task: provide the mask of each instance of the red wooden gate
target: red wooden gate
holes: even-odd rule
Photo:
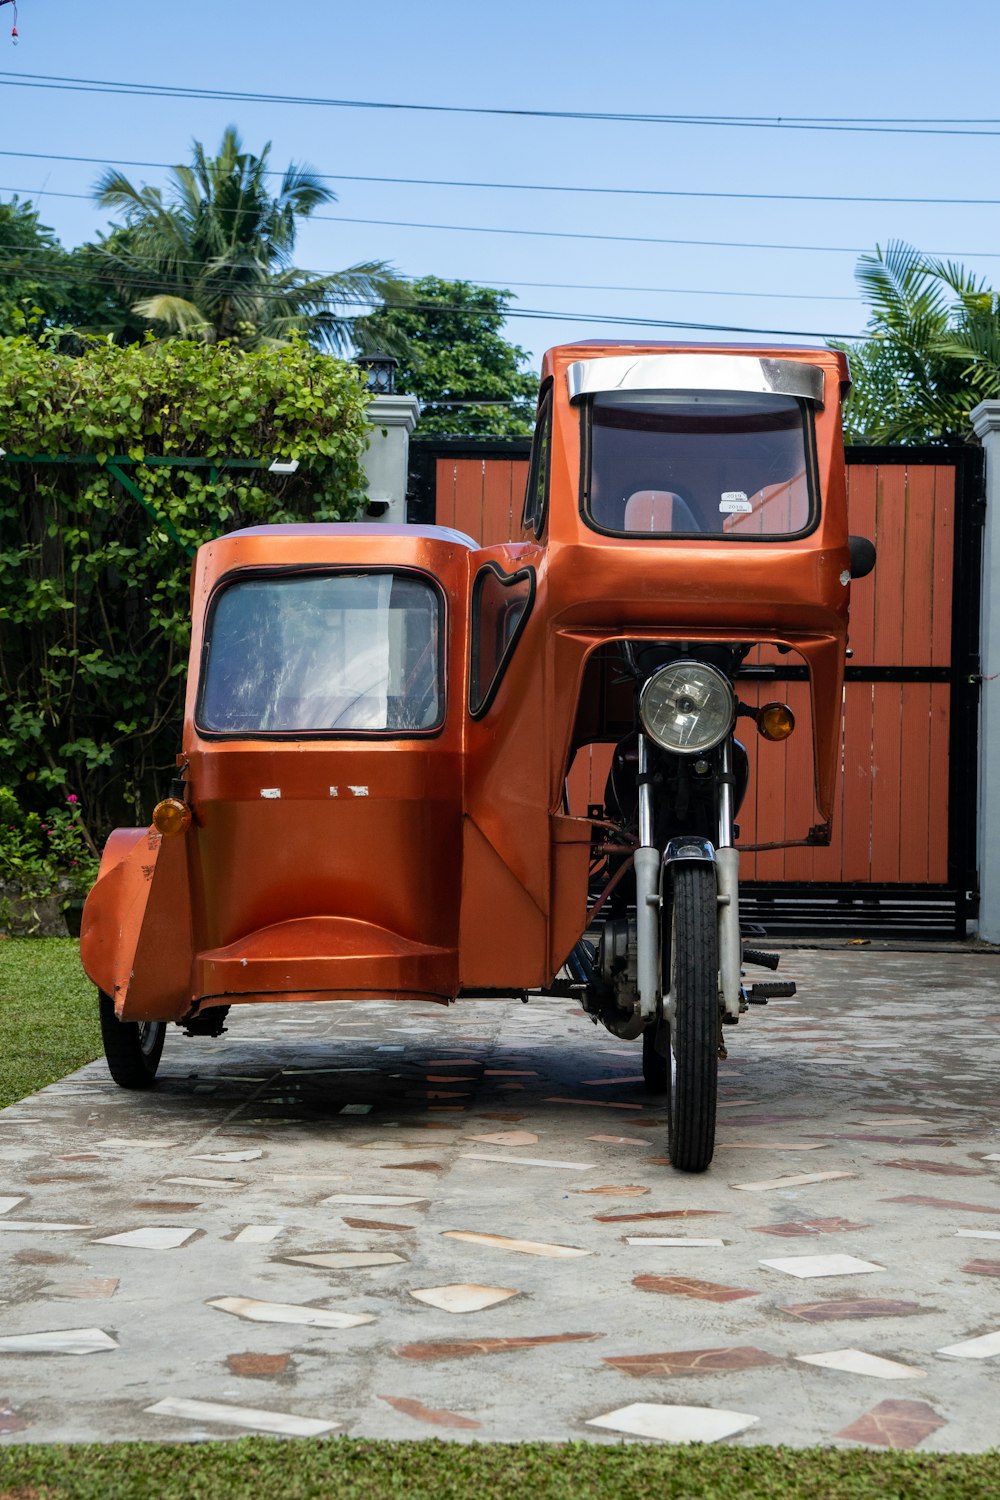
[[[966,919],[975,914],[975,808],[981,464],[978,449],[848,449],[849,529],[875,540],[879,555],[875,573],[852,585],[851,650],[844,696],[841,771],[830,846],[746,854],[741,864],[748,914],[757,911],[771,933],[838,930],[965,936]],[[788,742],[775,746],[751,736],[751,783],[739,818],[742,844],[802,837],[815,819],[808,681],[798,659],[765,648],[752,658],[761,679],[741,682],[740,695],[749,705],[782,698],[794,709],[798,729]],[[527,443],[420,445],[434,498],[425,493],[425,516],[489,543],[517,537],[527,471]],[[611,747],[598,744],[579,753],[569,775],[569,796],[573,812],[602,801]]]

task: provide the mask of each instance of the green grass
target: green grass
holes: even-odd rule
[[[997,1495],[997,1454],[954,1455],[761,1447],[600,1446],[585,1444],[464,1444],[427,1440],[406,1443],[342,1439],[296,1441],[251,1437],[223,1443],[86,1445],[5,1448],[0,1453],[0,1500],[231,1500],[259,1497],[263,1500],[526,1500],[800,1500],[991,1500]]]
[[[9,938],[0,941],[0,1109],[101,1055],[96,991],[81,969],[77,942],[67,938]]]

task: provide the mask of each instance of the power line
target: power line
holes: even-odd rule
[[[616,327],[660,328],[693,331],[820,339],[853,340],[861,335],[812,330],[746,327],[741,325],[712,323],[613,314],[518,307],[506,310],[505,316],[548,321],[564,321]],[[377,310],[444,313],[465,316],[477,313],[475,308],[431,302],[380,302],[346,293],[330,299],[338,306]],[[121,284],[118,278],[97,273],[66,272],[59,268],[39,266],[28,269],[28,277],[68,282],[80,285],[115,288]],[[237,284],[228,287],[224,284],[212,288],[217,295],[249,295],[252,300],[281,302],[287,300],[279,288],[249,286]],[[137,289],[163,290],[163,281],[138,277],[134,284]]]
[[[952,206],[1000,206],[1000,199],[915,196],[743,192],[586,185],[522,183],[315,172],[314,176],[324,181],[387,185],[411,185],[466,189],[665,198],[790,202],[810,202]],[[173,170],[182,164],[119,158],[100,158],[64,154],[0,150],[0,157],[73,163],[103,166],[118,166]],[[280,169],[265,169],[265,175],[275,177],[285,175]]]
[[[315,214],[309,215],[310,222],[343,223],[387,227],[400,227],[451,232],[505,235],[525,237],[642,244],[787,251],[818,253],[863,254],[871,247],[790,244],[774,242],[747,242],[724,240],[618,235],[581,232],[514,228],[507,226],[481,226]],[[48,197],[93,201],[90,195],[0,185],[0,192],[29,195],[33,200]],[[927,254],[984,258],[1000,258],[1000,250],[928,250]],[[245,210],[216,208],[217,213],[239,213]]]
[[[8,86],[147,97],[210,100],[336,108],[518,118],[746,129],[823,131],[857,133],[996,137],[1000,130],[977,127],[1000,124],[995,118],[934,121],[869,117],[806,117],[657,114],[646,112],[574,111],[363,100],[263,93],[258,91],[213,89],[119,81],[87,79],[58,75],[17,74],[0,70],[0,77]]]

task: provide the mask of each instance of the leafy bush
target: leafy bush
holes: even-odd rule
[[[246,354],[226,346],[175,342],[123,348],[96,342],[78,359],[26,338],[0,338],[0,444],[9,454],[0,464],[0,750],[5,776],[27,808],[42,813],[56,792],[72,787],[88,810],[89,834],[101,838],[117,821],[144,822],[173,764],[179,738],[188,645],[190,554],[203,540],[251,523],[354,520],[364,502],[360,456],[365,445],[367,400],[357,371],[301,343]],[[128,496],[105,465],[114,455],[134,461],[127,473],[143,493],[144,507]],[[216,460],[219,467],[144,466],[152,456]],[[300,460],[295,476],[270,476],[265,466],[275,457]],[[260,461],[265,468],[225,470],[226,460]],[[64,462],[12,462],[11,457],[40,455]]]
[[[0,883],[17,885],[21,897],[34,900],[56,893],[68,898],[86,895],[95,879],[99,862],[93,842],[84,823],[78,797],[73,793],[67,794],[62,805],[50,807],[44,815],[23,810],[15,793],[8,787],[0,787]]]

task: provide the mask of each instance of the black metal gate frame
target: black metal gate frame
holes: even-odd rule
[[[980,619],[982,544],[985,510],[983,451],[970,446],[857,447],[845,450],[848,466],[891,465],[954,467],[955,473],[955,510],[952,591],[951,663],[949,667],[846,666],[845,682],[941,682],[950,684],[948,863],[948,884],[776,882],[745,882],[741,887],[741,907],[748,919],[762,922],[774,936],[796,936],[806,932],[868,936],[966,938],[968,922],[978,916],[977,816],[980,673]],[[805,679],[805,668],[776,669],[775,680]]]

